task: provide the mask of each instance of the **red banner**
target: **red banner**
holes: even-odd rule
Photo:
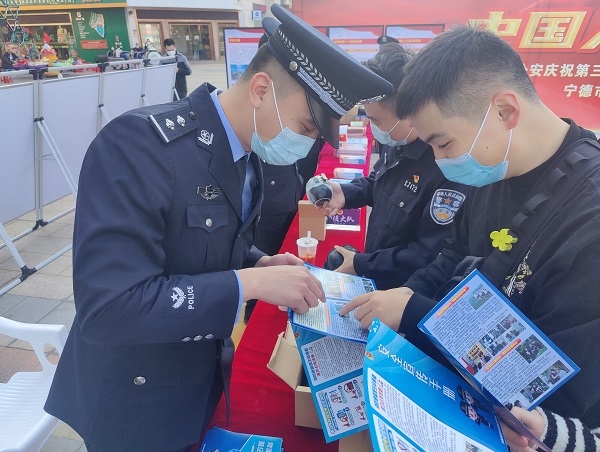
[[[600,134],[600,11],[597,0],[538,0],[528,4],[520,0],[457,0],[453,2],[440,2],[436,0],[421,0],[417,2],[406,0],[373,0],[366,15],[364,3],[338,0],[294,0],[293,11],[313,26],[344,27],[349,28],[364,27],[367,19],[372,28],[381,25],[391,29],[399,24],[406,28],[421,26],[428,28],[425,24],[441,24],[447,30],[455,24],[477,23],[494,32],[507,41],[520,55],[530,77],[544,103],[559,116],[572,118],[579,124]]]

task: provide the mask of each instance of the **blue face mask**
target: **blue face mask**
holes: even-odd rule
[[[503,180],[506,176],[508,168],[508,162],[507,157],[510,147],[512,136],[512,128],[509,132],[509,138],[505,156],[503,161],[498,164],[491,166],[484,165],[478,162],[471,154],[475,144],[483,128],[491,107],[491,102],[479,129],[468,152],[456,158],[451,158],[437,159],[436,162],[443,174],[448,180],[472,186],[479,187]]]
[[[387,132],[385,132],[378,128],[375,124],[371,123],[371,129],[374,137],[377,141],[383,145],[398,146],[403,146],[407,144],[408,138],[414,129],[412,127],[409,133],[404,140],[397,141],[391,138],[390,134],[393,129],[399,124],[400,120]]]
[[[296,133],[287,127],[283,127],[278,109],[274,86],[272,83],[273,95],[277,114],[281,130],[275,137],[267,142],[263,142],[257,133],[256,124],[256,111],[254,108],[254,130],[251,141],[251,150],[257,154],[259,158],[272,165],[283,166],[290,165],[302,158],[306,157],[316,140],[313,138]]]

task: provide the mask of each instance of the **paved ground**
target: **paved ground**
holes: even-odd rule
[[[20,322],[52,324],[63,324],[70,328],[74,317],[74,311],[72,280],[71,251],[68,251],[4,294],[0,296],[0,315]],[[71,212],[15,241],[15,246],[27,266],[31,268],[36,266],[69,245],[72,239],[74,213]],[[17,371],[32,371],[40,369],[39,363],[28,343],[0,335],[0,382],[5,382]],[[193,73],[188,79],[188,88],[190,92],[205,81],[222,88],[226,88],[225,63],[192,62]],[[86,450],[80,437],[62,422],[42,450],[46,452],[73,452]],[[0,288],[19,278],[21,271],[6,246],[2,244],[0,250]],[[3,225],[11,238],[25,231],[30,230],[35,224],[35,213],[31,212],[11,222]],[[50,205],[44,207],[43,219],[49,220],[74,207],[74,200],[72,196],[68,196]],[[243,331],[243,323],[237,325],[234,332],[238,338]],[[52,350],[48,350],[49,354],[55,355]]]

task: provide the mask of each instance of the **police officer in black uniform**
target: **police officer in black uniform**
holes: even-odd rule
[[[73,247],[73,274],[76,315],[44,409],[78,431],[90,451],[186,450],[197,442],[228,382],[233,354],[230,337],[239,310],[244,300],[255,298],[305,312],[323,297],[322,287],[294,255],[268,256],[251,246],[264,192],[260,160],[291,163],[307,154],[318,134],[337,146],[339,118],[361,98],[390,93],[393,86],[357,63],[328,39],[277,4],[271,11],[282,22],[272,29],[268,45],[261,47],[241,80],[226,92],[205,83],[181,101],[134,110],[109,122],[90,145],[80,173]]]
[[[343,256],[343,261],[337,270],[342,272],[361,275],[374,279],[378,289],[386,289],[402,285],[414,271],[424,267],[436,257],[442,248],[443,240],[451,235],[451,224],[465,197],[464,186],[446,180],[435,162],[431,147],[419,139],[408,120],[400,121],[394,113],[396,96],[390,96],[370,103],[364,101],[364,107],[378,146],[380,156],[369,176],[355,179],[347,184],[332,183],[334,194],[331,202],[325,205],[326,214],[331,214],[342,207],[355,208],[367,205],[372,207],[368,227],[364,253],[359,253],[337,246],[336,250]],[[397,90],[402,80],[404,66],[411,57],[411,53],[397,43],[389,42],[382,46],[375,57],[365,62],[367,67],[392,83]]]

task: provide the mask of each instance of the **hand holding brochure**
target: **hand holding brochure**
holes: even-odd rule
[[[308,313],[304,314],[291,313],[291,324],[325,334],[362,342],[366,342],[368,331],[363,329],[355,318],[354,311],[343,317],[338,314],[339,310],[349,301],[359,295],[375,291],[375,285],[372,279],[327,270],[317,267],[306,265],[313,275],[321,281],[327,299],[316,307],[310,309]]]

